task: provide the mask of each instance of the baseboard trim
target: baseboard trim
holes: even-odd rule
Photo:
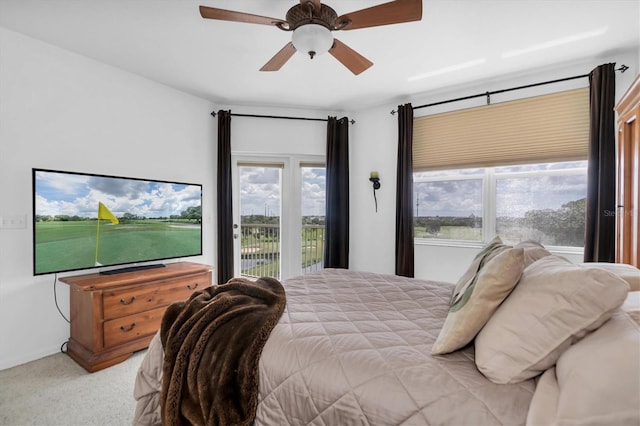
[[[14,367],[46,357],[60,352],[60,345],[47,348],[42,348],[36,351],[31,352],[23,354],[21,354],[17,357],[6,359],[0,359],[0,371]]]

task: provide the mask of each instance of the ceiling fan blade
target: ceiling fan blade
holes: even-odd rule
[[[385,25],[422,20],[422,0],[397,0],[352,12],[338,17],[335,24],[339,26],[344,22],[352,22],[341,29],[350,30]]]
[[[259,70],[262,71],[277,71],[292,57],[296,50],[292,43],[290,41]]]
[[[334,45],[328,52],[333,56],[352,72],[353,74],[358,75],[373,65],[373,63],[337,39],[334,38]]]
[[[287,22],[280,19],[267,17],[222,9],[200,6],[199,8],[201,16],[206,19],[212,19],[239,22],[268,25],[275,25],[279,24],[287,26]]]
[[[314,11],[316,15],[320,14],[321,6],[321,1],[319,0],[300,0],[300,4],[305,5],[309,3],[312,3],[314,8]]]

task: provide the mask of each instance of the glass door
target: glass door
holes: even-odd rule
[[[263,156],[257,157],[239,156],[233,158],[234,170],[233,198],[234,202],[234,243],[235,275],[255,278],[265,276],[282,279],[319,270],[323,267],[325,199],[325,169],[324,158],[287,156],[275,157]]]
[[[280,279],[281,273],[282,176],[283,164],[242,163],[238,162],[237,166],[239,197],[236,197],[239,214],[234,215],[235,240],[236,248],[236,272],[239,271],[241,276],[256,278],[266,276]]]

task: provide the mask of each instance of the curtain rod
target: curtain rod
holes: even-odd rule
[[[588,77],[591,74],[579,75],[558,79],[541,82],[494,91],[489,91],[473,95],[426,104],[414,107],[413,110],[434,106],[481,97],[486,96],[488,106],[490,103],[490,95],[497,94],[528,88],[571,80]],[[629,67],[623,64],[619,68],[614,70],[624,73]],[[393,115],[398,111],[392,110],[390,113]]]
[[[315,118],[302,117],[282,116],[267,115],[249,114],[230,113],[231,116],[249,117],[260,118],[267,118],[282,119],[295,120],[318,121],[322,121],[327,122],[327,119]],[[218,114],[213,110],[211,114],[214,118]],[[348,120],[351,124],[355,124],[355,119]]]

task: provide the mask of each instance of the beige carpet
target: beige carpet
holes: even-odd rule
[[[0,425],[83,425],[131,425],[135,407],[133,390],[136,373],[146,351],[139,351],[121,364],[90,374],[65,354],[58,354],[12,368],[0,371]]]

